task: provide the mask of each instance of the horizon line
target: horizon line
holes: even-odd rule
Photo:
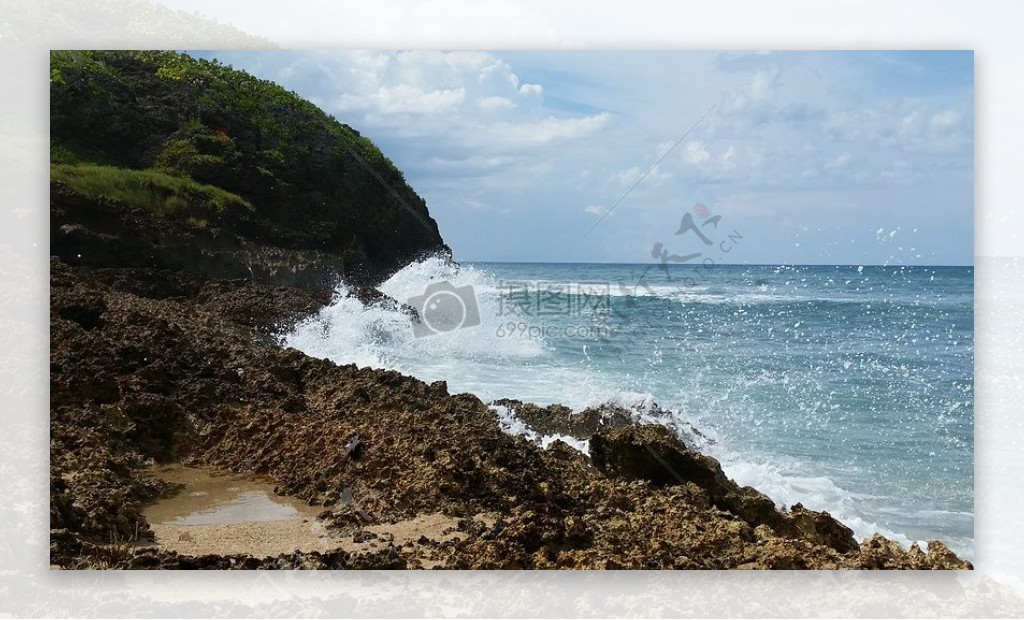
[[[915,264],[897,263],[893,264],[861,263],[728,263],[716,262],[714,266],[783,267],[789,266],[794,267],[918,267],[922,268],[937,267],[974,267],[974,263],[968,264]],[[526,265],[530,264],[569,265],[619,265],[642,266],[660,266],[661,262],[618,262],[602,261],[598,262],[582,261],[520,261],[498,260],[459,260],[455,262],[474,263],[509,264]],[[674,267],[685,268],[687,264],[673,264]],[[697,262],[691,266],[701,266]]]

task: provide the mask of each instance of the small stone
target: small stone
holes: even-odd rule
[[[347,455],[354,460],[358,459],[362,456],[364,449],[364,444],[359,435],[356,435],[346,443],[345,450]]]

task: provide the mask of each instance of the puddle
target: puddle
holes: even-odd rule
[[[184,486],[178,493],[148,506],[143,512],[153,531],[156,545],[163,549],[189,555],[222,554],[248,554],[258,557],[273,556],[294,551],[325,551],[334,545],[323,525],[316,517],[322,509],[310,506],[297,499],[275,495],[270,479],[178,466],[165,466],[151,469],[150,474],[156,478]]]
[[[321,509],[312,507],[296,499],[276,495],[269,480],[207,470],[172,466],[151,469],[153,477],[185,486],[177,495],[159,501],[144,510],[144,514],[151,525],[189,526],[282,521],[297,519],[314,519]]]
[[[442,542],[456,538],[459,518],[438,513],[426,514],[395,523],[368,524],[358,529],[360,533],[345,531],[329,532],[317,516],[323,508],[312,507],[297,499],[275,495],[270,479],[176,466],[152,468],[149,473],[156,478],[184,486],[177,494],[154,503],[142,511],[153,529],[156,547],[190,556],[213,554],[227,555],[244,554],[260,557],[271,557],[296,551],[327,551],[339,548],[354,553],[382,550],[392,543],[399,548],[416,543],[422,536]],[[441,558],[432,556],[420,558],[420,567],[429,568],[441,565]],[[493,524],[496,515],[483,514],[473,517],[489,525]],[[350,492],[342,500],[352,501]]]

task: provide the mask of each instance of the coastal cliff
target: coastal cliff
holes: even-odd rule
[[[627,412],[611,407],[577,412],[508,400],[491,403],[390,371],[337,365],[281,346],[274,335],[328,303],[338,277],[359,288],[370,303],[381,303],[371,287],[424,253],[449,254],[425,205],[390,162],[368,140],[281,88],[226,67],[167,52],[54,52],[51,59],[51,563],[62,568],[840,568],[945,569],[971,568],[939,542],[907,550],[879,536],[862,542],[830,515],[796,506],[782,511],[762,493],[729,480],[715,460],[698,452],[665,427],[633,425]],[[270,477],[278,492],[324,508],[318,519],[337,544],[328,549],[266,556],[255,552],[190,554],[156,546],[143,507],[175,490],[147,473],[153,464],[176,464]],[[491,406],[510,407],[525,423],[590,442],[586,455],[557,440],[546,448],[503,431]],[[430,518],[447,526],[399,535]]]
[[[338,275],[353,284],[374,285],[418,256],[448,252],[422,198],[407,185],[402,174],[371,141],[284,88],[218,64],[170,52],[107,52],[59,51],[51,53],[51,253],[74,265],[173,269],[223,278],[246,278],[314,290],[329,289]]]

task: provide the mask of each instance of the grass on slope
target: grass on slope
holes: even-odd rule
[[[242,197],[214,186],[200,183],[188,177],[172,175],[155,169],[135,170],[89,163],[52,163],[51,168],[51,179],[65,184],[75,191],[84,195],[98,198],[105,197],[162,214],[187,217],[192,224],[201,227],[206,227],[208,217],[218,217],[233,208],[252,210],[252,205]]]

